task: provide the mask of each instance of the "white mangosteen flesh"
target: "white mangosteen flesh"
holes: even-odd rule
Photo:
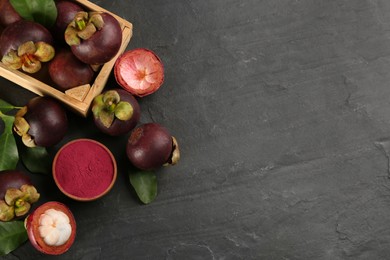
[[[60,246],[66,243],[69,239],[72,233],[72,228],[69,217],[63,212],[55,209],[48,209],[40,216],[39,223],[39,231],[40,235],[46,244],[50,246]]]

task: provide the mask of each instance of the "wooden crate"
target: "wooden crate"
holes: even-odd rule
[[[50,96],[55,98],[63,103],[72,110],[85,117],[88,115],[93,99],[102,92],[113,68],[116,60],[120,54],[124,52],[132,36],[132,31],[133,27],[131,23],[125,20],[113,13],[100,7],[97,5],[86,0],[74,0],[78,3],[83,6],[88,10],[107,12],[114,16],[120,24],[122,29],[122,44],[116,56],[108,62],[102,65],[93,83],[76,87],[64,92],[63,92],[32,77],[18,70],[9,69],[0,62],[0,76],[5,78],[24,88],[42,96]]]

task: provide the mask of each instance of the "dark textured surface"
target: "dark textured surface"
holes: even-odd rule
[[[390,252],[390,183],[389,178],[390,136],[390,2],[386,0],[282,0],[262,1],[258,0],[164,1],[101,0],[93,2],[133,22],[135,34],[128,48],[144,47],[154,50],[165,63],[165,83],[158,92],[140,100],[143,122],[159,122],[166,126],[181,144],[182,158],[176,167],[160,169],[158,174],[159,192],[156,201],[146,207],[138,202],[128,182],[124,147],[127,136],[116,138],[104,136],[94,128],[91,118],[85,119],[70,114],[71,127],[65,141],[80,137],[98,139],[110,148],[118,159],[119,176],[113,190],[105,197],[95,202],[80,203],[69,200],[59,193],[48,176],[35,175],[44,200],[58,200],[67,204],[75,214],[79,226],[76,242],[69,252],[55,259],[388,259]],[[24,104],[32,95],[2,78],[0,82],[0,97],[16,104]],[[3,259],[51,259],[37,252],[27,243]],[[108,85],[116,86],[112,77]]]

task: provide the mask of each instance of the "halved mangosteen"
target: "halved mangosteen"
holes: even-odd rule
[[[45,254],[52,255],[59,255],[65,253],[73,245],[76,235],[76,221],[70,209],[62,203],[54,201],[50,201],[42,205],[26,218],[25,225],[30,242],[37,250]]]
[[[161,59],[151,50],[143,48],[139,48],[131,50],[125,52],[119,56],[115,63],[114,70],[114,75],[117,82],[122,88],[136,96],[143,97],[151,94],[155,92],[160,88],[164,81],[164,68]]]

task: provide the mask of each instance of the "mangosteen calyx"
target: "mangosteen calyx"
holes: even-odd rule
[[[81,40],[86,40],[90,38],[95,32],[102,29],[104,25],[104,20],[99,12],[86,12],[82,11],[77,13],[72,21],[67,27],[65,31],[64,37],[67,44],[71,46],[74,45],[79,45],[81,42]]]
[[[13,219],[14,219],[15,215],[14,208],[13,206],[9,206],[4,200],[0,200],[0,221],[9,221]]]
[[[20,45],[17,50],[12,50],[4,55],[1,60],[3,64],[10,68],[15,69],[21,69],[28,73],[33,73],[37,72],[41,69],[42,65],[41,63],[50,61],[54,57],[55,53],[54,47],[47,43],[43,42],[37,42],[29,41]]]
[[[176,138],[172,136],[172,151],[170,156],[168,160],[163,166],[172,166],[176,164],[177,164],[180,159],[180,152],[179,145]]]
[[[92,111],[95,118],[99,118],[103,125],[108,128],[111,126],[115,118],[124,121],[129,120],[132,116],[134,111],[132,106],[129,102],[121,101],[120,96],[118,92],[114,90],[109,90],[104,93],[99,95],[95,97],[92,107]]]
[[[37,147],[33,138],[28,132],[30,128],[29,123],[25,120],[23,116],[27,113],[27,106],[24,106],[16,113],[14,123],[14,130],[18,135],[22,137],[22,142],[28,147]]]
[[[7,189],[6,194],[5,192],[4,200],[0,200],[0,221],[9,221],[15,218],[15,217],[19,217],[23,216],[28,213],[31,207],[31,204],[36,202],[40,198],[40,194],[39,194],[34,186],[27,184],[23,184],[19,189],[15,188],[11,188]]]

